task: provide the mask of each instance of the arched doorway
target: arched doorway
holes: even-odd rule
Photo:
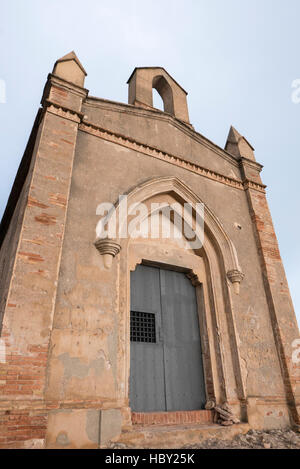
[[[243,413],[246,401],[245,397],[244,376],[238,349],[238,338],[236,334],[234,312],[231,306],[231,296],[234,292],[233,283],[241,279],[229,280],[229,273],[239,273],[240,268],[235,247],[218,220],[206,205],[205,207],[205,243],[202,249],[186,249],[182,246],[174,245],[168,240],[164,243],[162,239],[154,240],[127,237],[118,239],[121,248],[120,255],[118,284],[119,288],[119,347],[118,352],[119,360],[118,372],[119,396],[124,398],[129,408],[130,394],[131,358],[130,325],[130,315],[131,273],[136,270],[137,265],[150,263],[162,265],[167,269],[171,268],[188,274],[196,290],[198,315],[200,330],[204,376],[204,382],[207,400],[213,400],[220,403],[228,401],[237,414]],[[181,204],[188,203],[194,207],[197,202],[201,202],[200,198],[191,191],[186,184],[174,177],[160,177],[148,181],[130,191],[127,196],[128,205],[144,203],[149,207],[152,201],[175,201]],[[116,205],[116,219],[119,224],[120,205]]]

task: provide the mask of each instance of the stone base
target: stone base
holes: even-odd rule
[[[101,448],[118,448],[141,449],[145,448],[156,449],[176,449],[184,447],[188,447],[197,444],[202,441],[212,438],[216,438],[220,440],[230,440],[239,434],[246,434],[251,427],[247,424],[240,424],[229,427],[224,427],[212,424],[204,425],[191,425],[155,426],[145,426],[133,425],[132,428],[122,432],[119,438],[112,440],[105,446],[101,446]]]
[[[268,430],[285,429],[291,427],[291,421],[288,408],[286,404],[277,403],[271,403],[266,400],[263,400],[255,398],[248,398],[247,412],[248,414],[248,422],[251,427],[256,430]]]

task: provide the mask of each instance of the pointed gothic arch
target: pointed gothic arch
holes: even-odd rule
[[[149,180],[135,188],[126,194],[127,198],[128,204],[137,204],[142,203],[151,198],[160,194],[172,194],[183,203],[188,203],[194,208],[197,203],[204,203],[204,201],[191,190],[186,184],[175,177],[160,177]],[[236,271],[242,272],[238,259],[236,248],[219,220],[205,203],[205,231],[206,235],[210,236],[223,260],[225,272]],[[118,232],[119,211],[120,206],[118,201],[115,205],[116,209],[117,231]]]
[[[172,89],[170,85],[166,79],[163,75],[158,75],[153,78],[152,83],[152,88],[156,89],[163,101],[164,108],[164,112],[174,115],[174,102]]]
[[[196,280],[195,285],[199,299],[203,299],[205,306],[199,309],[199,318],[202,322],[203,336],[203,351],[208,401],[212,399],[218,402],[229,401],[239,414],[245,415],[246,407],[245,377],[239,353],[234,314],[231,298],[233,291],[228,273],[234,272],[240,283],[242,276],[236,249],[219,220],[209,208],[205,205],[205,241],[202,249],[189,255],[178,251],[175,255],[168,254],[158,245],[154,248],[147,248],[146,244],[139,247],[134,240],[127,238],[117,240],[121,247],[118,265],[119,272],[118,279],[119,303],[119,335],[120,344],[119,355],[118,382],[123,383],[123,387],[119,390],[120,396],[128,402],[129,394],[130,359],[130,272],[134,270],[138,264],[148,262],[180,269]],[[196,203],[203,202],[186,184],[175,177],[159,177],[146,182],[127,192],[128,204],[138,204],[158,196],[171,195],[181,203],[189,203],[194,207]],[[116,203],[117,223],[120,204]],[[231,349],[230,354],[224,352]]]

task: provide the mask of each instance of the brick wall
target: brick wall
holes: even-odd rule
[[[299,368],[292,363],[292,344],[294,340],[299,338],[299,331],[286,277],[270,212],[265,194],[254,190],[248,189],[247,196],[261,263],[263,279],[266,293],[276,346],[280,363],[287,399],[292,419],[296,424],[300,425],[300,372]]]
[[[12,411],[6,410],[8,411],[0,411],[0,448],[5,448],[36,447],[42,447],[45,437],[47,422],[47,416],[46,414],[34,411],[18,410]]]
[[[0,428],[2,445],[13,443],[22,447],[26,439],[41,439],[45,437],[45,413],[33,413],[28,409],[37,408],[38,400],[42,409],[46,380],[46,370],[56,293],[67,208],[79,119],[71,112],[66,112],[61,109],[45,106],[35,146],[35,163],[28,193],[25,198],[25,208],[5,311],[1,339],[6,342],[5,363],[0,363],[0,405],[3,413]],[[72,91],[65,91],[61,98],[75,107],[81,103],[78,94],[72,102]],[[16,407],[16,401],[22,402],[22,412],[8,412]]]

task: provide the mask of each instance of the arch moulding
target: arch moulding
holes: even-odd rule
[[[205,205],[205,230],[204,248],[185,255],[185,262],[174,264],[174,255],[171,261],[159,246],[153,252],[153,256],[144,254],[143,244],[138,245],[134,239],[124,238],[113,240],[120,245],[120,251],[116,256],[118,264],[118,277],[117,281],[118,289],[119,316],[118,379],[118,397],[129,406],[130,344],[130,271],[135,270],[136,266],[142,262],[154,262],[184,269],[190,277],[191,281],[196,279],[195,287],[205,303],[203,324],[206,330],[204,340],[204,348],[215,349],[214,354],[218,377],[218,383],[213,383],[207,398],[229,402],[241,416],[243,416],[246,399],[244,382],[241,361],[239,355],[238,342],[232,305],[232,293],[229,278],[232,272],[232,278],[240,283],[243,277],[239,263],[236,249],[220,222],[210,209]],[[203,201],[181,181],[174,177],[159,177],[148,181],[136,187],[127,194],[127,205],[144,203],[159,195],[168,194],[181,203],[188,203],[194,208]],[[119,231],[119,216],[120,206],[117,202],[116,207],[117,233]],[[231,354],[224,353],[230,343]],[[188,255],[192,261],[188,263]],[[134,256],[130,255],[133,248]],[[201,272],[207,272],[204,276]],[[211,381],[215,379],[210,376]],[[151,253],[151,249],[146,252]]]

